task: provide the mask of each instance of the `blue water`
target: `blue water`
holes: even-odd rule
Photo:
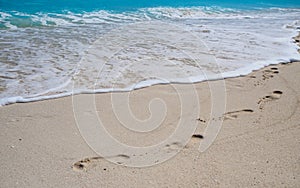
[[[192,0],[85,0],[0,0],[0,105],[18,102],[27,102],[64,96],[74,93],[81,93],[106,92],[116,90],[129,91],[135,88],[148,86],[160,83],[185,82],[196,82],[206,80],[243,75],[267,65],[299,59],[298,48],[292,39],[300,30],[300,1],[290,0]],[[80,78],[75,89],[72,84],[78,74]],[[102,70],[98,75],[99,63]],[[97,88],[93,83],[98,79]],[[212,65],[211,60],[215,61]]]
[[[88,0],[84,1],[80,0],[22,0],[24,1],[16,0],[0,0],[0,11],[17,11],[26,13],[49,12],[55,12],[70,11],[74,12],[89,11],[102,10],[125,11],[132,11],[140,8],[157,7],[179,7],[202,6],[216,6],[230,8],[241,8],[245,9],[274,7],[295,8],[300,8],[300,1],[294,0],[229,0],[153,0],[149,1],[145,0]]]
[[[208,7],[229,8],[243,10],[252,10],[278,7],[276,8],[300,8],[300,1],[290,0],[230,0],[159,0],[153,0],[149,1],[143,0],[90,0],[86,1],[76,0],[26,0],[22,1],[18,0],[0,0],[0,12],[7,13],[12,17],[4,17],[4,14],[0,18],[0,29],[5,27],[9,18],[9,22],[13,25],[20,27],[41,26],[40,22],[36,22],[30,18],[31,16],[43,14],[56,13],[64,14],[69,13],[85,13],[99,11],[103,10],[112,12],[113,13],[134,12],[144,8],[167,7],[177,8],[188,7]],[[48,21],[48,25],[55,24],[54,22]]]

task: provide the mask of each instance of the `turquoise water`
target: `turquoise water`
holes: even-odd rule
[[[87,1],[75,0],[32,0],[28,1],[10,0],[0,0],[0,10],[1,14],[0,21],[0,28],[8,28],[7,24],[19,27],[41,26],[43,24],[38,21],[37,22],[31,17],[56,13],[59,14],[67,14],[71,13],[76,14],[80,14],[99,11],[108,11],[114,13],[135,12],[141,9],[160,7],[178,8],[191,7],[222,8],[226,8],[244,10],[252,10],[272,8],[300,8],[300,1],[288,0],[231,0],[233,1],[225,0],[173,0],[154,0],[150,1],[138,0],[91,0]],[[47,25],[55,25],[55,22],[47,21]]]
[[[248,0],[230,1],[221,0],[207,1],[187,0],[183,1],[175,0],[154,0],[150,1],[132,0],[92,0],[88,1],[74,0],[33,0],[29,1],[11,0],[0,0],[0,105],[18,102],[27,102],[70,95],[74,93],[88,93],[130,90],[155,84],[176,82],[187,83],[243,75],[267,65],[299,59],[298,48],[292,39],[300,30],[300,2],[292,0],[270,0],[252,1]]]
[[[135,10],[140,8],[159,7],[157,6],[166,7],[176,7],[199,6],[215,6],[231,8],[242,8],[247,9],[263,7],[265,8],[269,7],[300,8],[300,2],[293,0],[255,0],[257,1],[249,0],[185,0],[153,0],[149,1],[141,0],[88,0],[86,1],[76,0],[26,0],[22,1],[18,0],[0,0],[0,10],[5,11],[16,11],[29,13],[44,12],[59,12],[67,10],[76,12],[83,11],[107,10],[122,11]]]

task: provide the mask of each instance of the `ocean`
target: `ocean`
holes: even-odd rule
[[[292,0],[231,1],[227,0],[198,1],[194,0],[155,0],[151,1],[137,0],[89,0],[85,1],[69,0],[0,0],[0,105],[4,105],[19,102],[27,102],[47,99],[82,93],[95,93],[117,91],[128,91],[157,84],[178,83],[190,83],[246,75],[253,71],[268,65],[300,60],[299,47],[294,43],[293,38],[300,30],[300,2]]]

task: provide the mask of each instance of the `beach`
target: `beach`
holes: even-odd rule
[[[48,1],[32,0],[21,2],[16,0],[0,1],[0,143],[0,187],[132,187],[286,187],[300,187],[300,74],[300,39],[299,2],[289,1],[253,1],[246,3],[238,1],[134,1],[128,2],[97,0],[83,2],[78,0],[68,1]]]
[[[162,100],[166,106],[167,112],[160,126],[150,132],[140,133],[127,130],[118,119],[127,110],[115,112],[121,107],[113,100],[111,93],[79,95],[35,102],[6,105],[0,108],[1,140],[1,168],[0,177],[1,187],[175,187],[300,187],[300,181],[300,149],[299,145],[300,123],[300,87],[299,83],[300,61],[291,63],[271,65],[245,76],[192,84],[175,84],[157,85],[128,92],[118,93],[121,95],[128,95],[131,112],[138,118],[142,120],[149,118],[149,102],[153,99],[158,98]],[[139,147],[152,145],[160,142],[169,136],[175,129],[179,119],[185,119],[185,125],[196,125],[196,129],[186,145],[179,142],[166,145],[163,155],[178,149],[178,154],[164,162],[147,167],[128,167],[124,164],[134,156],[119,154],[115,159],[119,164],[113,163],[100,156],[85,142],[80,132],[76,122],[76,111],[74,114],[74,99],[84,103],[88,95],[93,97],[97,108],[96,112],[110,134],[121,142],[130,145]],[[214,84],[221,82],[225,83],[226,106],[223,114],[217,119],[223,124],[216,138],[204,152],[199,152],[199,144],[207,139],[205,131],[210,122],[215,118],[211,114],[213,102],[209,83]],[[178,93],[196,92],[198,97],[199,104],[192,105],[191,110],[199,106],[199,113],[188,113],[182,112]],[[192,85],[194,90],[188,89]]]

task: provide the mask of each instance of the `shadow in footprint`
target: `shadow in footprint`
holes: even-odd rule
[[[224,114],[224,120],[230,119],[234,119],[238,118],[239,115],[247,113],[251,113],[255,112],[251,109],[244,109],[242,110],[235,111],[229,112]]]
[[[117,155],[109,158],[111,159],[117,163],[118,164],[123,164],[126,160],[130,158],[128,155],[121,154]]]
[[[279,72],[277,67],[272,67],[270,68],[272,71],[272,73],[276,74],[280,73]]]
[[[283,93],[282,91],[273,91],[273,93],[271,95],[265,96],[265,99],[279,99]]]
[[[180,150],[184,148],[184,145],[182,143],[178,142],[173,142],[170,144],[165,145],[165,149],[166,149],[168,153],[171,152]]]
[[[194,134],[193,136],[192,134],[192,138],[201,139],[205,138],[202,136],[204,135],[198,134]]]
[[[203,118],[199,118],[195,120],[202,122],[200,123],[206,123],[206,120],[202,119]]]
[[[274,74],[278,74],[279,72],[277,67],[269,67],[271,68],[263,71],[264,74],[261,76],[263,76],[263,80],[267,80],[267,79],[275,77],[274,76]]]
[[[280,99],[283,93],[282,91],[276,90],[274,91],[269,95],[266,96],[259,100],[258,104],[260,105],[259,108],[259,109],[263,109],[265,103],[269,101],[276,100]]]
[[[197,144],[198,145],[201,140],[204,139],[204,136],[200,134],[193,134],[190,141],[185,147],[185,148],[189,148],[193,146],[191,145]]]
[[[280,94],[280,95],[284,93],[281,91],[273,91],[273,94]]]

